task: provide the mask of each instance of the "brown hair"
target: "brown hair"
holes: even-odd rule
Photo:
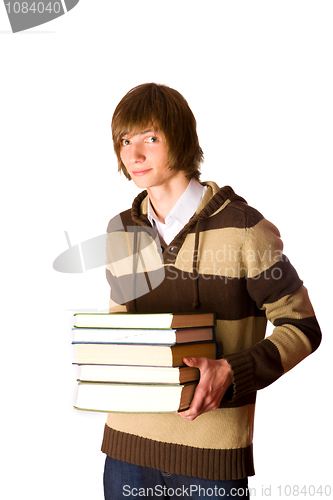
[[[118,104],[114,112],[111,125],[114,148],[118,161],[118,171],[122,171],[129,180],[130,177],[122,161],[120,155],[121,138],[125,135],[138,133],[151,125],[155,130],[159,130],[165,137],[169,152],[169,162],[170,168],[184,171],[187,177],[199,179],[200,175],[199,165],[203,160],[203,152],[199,144],[196,128],[196,120],[187,102],[181,94],[168,86],[152,83],[146,83],[138,86],[129,91]]]

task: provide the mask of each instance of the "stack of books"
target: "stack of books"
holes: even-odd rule
[[[183,357],[205,357],[216,360],[216,344],[214,338],[215,313],[207,313],[171,314],[167,313],[153,314],[133,314],[79,313],[75,315],[75,324],[73,330],[75,354],[75,363],[80,365],[80,374],[76,409],[110,412],[129,412],[142,413],[175,412],[187,409],[190,405],[199,376],[199,369],[185,366]]]

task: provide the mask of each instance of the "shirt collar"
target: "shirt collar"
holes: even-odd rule
[[[189,184],[186,189],[182,195],[178,200],[166,218],[166,224],[170,219],[179,221],[183,225],[185,225],[196,211],[200,203],[204,193],[207,187],[199,183],[196,179],[192,178]],[[158,220],[153,208],[148,199],[148,209],[147,216],[151,223]]]

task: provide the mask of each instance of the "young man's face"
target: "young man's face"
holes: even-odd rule
[[[163,134],[151,128],[148,128],[135,135],[130,134],[123,136],[121,140],[120,155],[121,159],[134,183],[140,188],[149,189],[166,183],[176,176],[184,173],[169,168],[167,144]]]

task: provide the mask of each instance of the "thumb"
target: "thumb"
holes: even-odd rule
[[[200,358],[192,357],[185,357],[184,359],[183,357],[183,362],[187,365],[191,367],[198,367],[199,369],[200,363]]]

